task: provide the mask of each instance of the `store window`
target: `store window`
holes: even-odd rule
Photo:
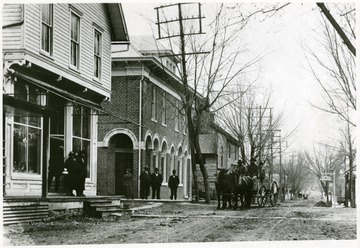
[[[86,156],[87,170],[87,177],[90,177],[89,153],[90,149],[90,137],[91,139],[90,131],[91,133],[90,126],[90,119],[91,121],[90,109],[86,107],[78,105],[73,106],[73,151],[77,153],[84,152],[85,152]]]
[[[42,138],[42,126],[41,117],[37,114],[30,112],[20,112],[14,116],[13,133],[13,172],[23,173],[40,174]],[[42,105],[42,94],[41,90],[33,86],[27,84],[19,78],[14,85],[14,98],[18,100],[29,102],[35,104]]]
[[[42,146],[41,137],[42,132],[41,129],[41,118],[36,116],[26,117],[14,116],[13,140],[13,165],[14,163],[13,172],[25,173],[40,174],[41,154],[41,144]]]

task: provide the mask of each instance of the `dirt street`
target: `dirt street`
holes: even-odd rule
[[[192,242],[258,241],[289,240],[356,240],[356,208],[334,207],[327,208],[313,206],[316,202],[312,200],[286,201],[274,207],[268,206],[261,208],[254,205],[251,209],[243,210],[216,210],[216,203],[208,205],[204,204],[182,203],[148,204],[149,208],[140,209],[120,217],[100,219],[85,217],[69,218],[50,222],[4,226],[5,245],[47,245],[102,244]]]

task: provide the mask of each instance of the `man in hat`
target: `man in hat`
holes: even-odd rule
[[[154,171],[154,173],[152,173],[151,178],[152,195],[152,199],[155,199],[155,195],[157,199],[160,199],[160,191],[161,185],[163,181],[163,178],[161,174],[159,173],[158,168],[155,168]]]
[[[143,199],[147,199],[149,195],[150,189],[150,180],[149,169],[146,165],[140,175],[140,198]]]
[[[258,174],[257,171],[256,158],[251,158],[248,172],[249,172],[250,177],[258,176],[256,175]]]

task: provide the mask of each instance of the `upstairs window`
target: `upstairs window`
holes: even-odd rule
[[[41,50],[47,54],[52,55],[53,34],[53,5],[51,4],[41,4]]]
[[[102,49],[102,33],[95,29],[94,34],[94,73],[93,77],[100,80],[101,75],[101,71]]]
[[[156,89],[155,85],[152,89],[152,99],[151,104],[152,110],[151,108],[152,113],[151,118],[156,121]]]
[[[179,131],[179,125],[180,127],[179,123],[180,121],[179,114],[179,101],[176,101],[175,114],[175,131]]]
[[[166,94],[167,93],[163,92],[162,99],[162,113],[161,111],[162,117],[162,124],[165,125],[166,125]]]
[[[71,16],[71,41],[70,62],[71,66],[73,66],[78,69],[79,67],[79,60],[80,40],[80,17],[74,13],[72,11]]]

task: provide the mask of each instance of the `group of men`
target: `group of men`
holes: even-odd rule
[[[55,192],[59,193],[60,178],[63,176],[66,195],[71,196],[75,196],[72,191],[75,190],[76,192],[76,196],[85,196],[83,192],[85,188],[85,181],[87,174],[86,152],[82,151],[79,154],[72,151],[69,154],[64,164],[64,151],[62,145],[56,149],[56,150],[52,155],[49,162],[48,186],[48,190],[50,190],[52,181],[55,176]]]
[[[151,185],[152,193],[152,199],[160,199],[160,191],[163,180],[163,176],[159,172],[158,168],[154,168],[154,171],[151,175],[148,167],[145,167],[143,171],[141,172],[140,177],[140,198],[142,199],[146,199],[149,197],[150,193],[150,187]],[[172,174],[169,178],[168,183],[168,185],[170,189],[170,199],[172,200],[176,200],[177,196],[177,190],[179,183],[179,178],[176,174],[176,170],[172,170]]]

